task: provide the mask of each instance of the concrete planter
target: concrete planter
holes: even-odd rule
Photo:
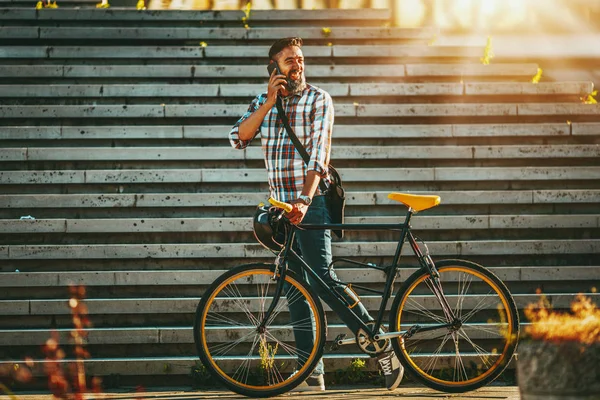
[[[556,343],[538,340],[520,343],[517,367],[517,378],[522,400],[600,400],[600,343],[597,342],[589,345],[574,341],[567,341]]]

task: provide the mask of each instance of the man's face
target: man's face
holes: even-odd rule
[[[274,57],[274,59],[277,63],[282,74],[286,76],[288,81],[287,90],[292,94],[302,91],[306,86],[304,71],[304,59],[303,54],[300,48],[296,46],[291,46],[285,48]]]

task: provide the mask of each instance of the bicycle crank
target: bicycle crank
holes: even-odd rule
[[[409,331],[401,331],[399,332],[391,332],[379,334],[374,336],[375,341],[389,340],[400,337],[404,337]],[[357,339],[355,337],[347,338],[346,340],[345,335],[339,335],[334,339],[335,347],[336,351],[340,346],[353,344],[357,343]],[[332,344],[332,349],[334,347]]]
[[[376,355],[392,347],[388,338],[383,338],[372,340],[370,339],[368,334],[361,328],[357,333],[356,338],[356,342],[363,352],[370,355]],[[375,321],[365,323],[368,327],[374,328],[375,324]],[[375,338],[380,337],[383,333],[375,336]]]

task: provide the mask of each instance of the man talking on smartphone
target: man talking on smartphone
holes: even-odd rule
[[[322,179],[327,186],[330,182],[328,172],[334,116],[332,99],[326,91],[306,83],[304,72],[304,57],[301,49],[303,42],[299,37],[279,39],[270,47],[268,70],[270,74],[267,92],[259,95],[253,100],[247,111],[232,128],[228,138],[235,149],[244,149],[260,133],[271,197],[292,204],[293,210],[286,215],[292,223],[326,224],[331,222],[326,196],[318,186]],[[296,234],[296,248],[310,267],[326,282],[333,284],[334,272],[328,269],[332,259],[330,230],[299,230]],[[386,379],[387,389],[394,390],[399,384],[403,375],[403,368],[392,350],[387,349],[377,357]],[[291,127],[309,155],[310,159],[307,164],[296,149],[278,113],[276,105],[278,95],[281,99],[282,106]],[[323,361],[321,359],[311,376],[295,390],[301,391],[325,390]],[[311,349],[315,334],[298,329],[294,331],[296,343],[299,349]],[[310,313],[308,306],[300,302],[294,302],[290,307],[290,317],[292,325]],[[342,313],[336,312],[341,303],[332,301],[331,294],[322,290],[319,285],[312,285],[317,291],[319,296],[341,317]],[[360,301],[352,310],[365,322],[374,320]],[[290,261],[289,268],[308,279],[298,265]],[[346,324],[355,335],[359,328],[353,320],[346,320]],[[350,304],[356,303],[354,299],[349,299]]]

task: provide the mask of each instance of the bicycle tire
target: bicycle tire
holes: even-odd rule
[[[503,282],[493,273],[481,265],[465,260],[444,260],[436,263],[444,296],[463,325],[453,334],[449,328],[418,332],[410,337],[391,341],[400,361],[410,374],[429,387],[445,392],[458,393],[474,390],[493,381],[504,371],[516,350],[519,336],[519,315],[513,298]],[[403,284],[393,302],[390,317],[390,330],[402,331],[419,324],[422,328],[448,322],[438,300],[432,292],[429,274],[421,269],[410,276]]]
[[[276,284],[272,279],[275,265],[258,263],[239,266],[228,271],[215,280],[205,292],[197,307],[194,325],[194,338],[198,354],[203,364],[217,379],[234,392],[250,397],[271,397],[291,390],[305,380],[312,372],[321,357],[326,337],[326,321],[321,303],[308,284],[291,271],[287,271],[285,291],[263,332],[256,330],[262,314],[268,309]],[[306,301],[309,306],[310,316],[294,327],[284,313],[288,311],[288,301]],[[294,347],[294,329],[313,330],[314,338],[310,353],[301,351]],[[305,355],[300,361],[300,353]]]

